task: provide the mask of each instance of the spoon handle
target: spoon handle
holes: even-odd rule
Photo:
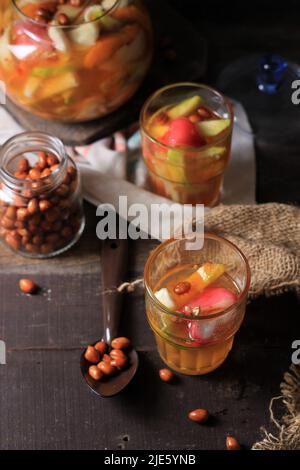
[[[103,327],[104,329],[103,338],[110,346],[112,339],[118,336],[118,330],[120,318],[122,300],[123,294],[119,293],[116,289],[124,280],[127,268],[128,252],[128,240],[105,240],[103,242],[101,256],[102,267],[101,272],[102,284],[104,292],[102,305],[103,307]]]

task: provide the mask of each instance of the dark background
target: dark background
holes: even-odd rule
[[[171,4],[193,23],[194,27],[207,41],[207,73],[205,77],[206,82],[214,84],[224,68],[238,59],[247,57],[253,54],[278,53],[289,61],[300,64],[300,30],[299,26],[300,10],[299,2],[295,0],[288,0],[283,2],[263,1],[221,1],[171,0]],[[291,110],[291,115],[287,115],[283,106],[278,105],[275,113],[266,106],[263,113],[259,110],[251,108],[251,98],[245,96],[243,102],[248,113],[251,124],[256,135],[257,191],[257,202],[269,202],[274,201],[300,204],[300,106],[295,109]],[[281,124],[291,130],[291,134],[287,137],[280,130]],[[270,131],[274,124],[274,134]],[[266,136],[266,126],[269,130]],[[286,100],[291,99],[288,94]]]

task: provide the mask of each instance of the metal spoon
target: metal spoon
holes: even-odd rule
[[[119,293],[115,288],[123,281],[127,266],[128,252],[128,240],[117,240],[115,241],[107,240],[103,242],[101,259],[102,265],[102,285],[105,292],[103,296],[103,323],[104,331],[102,339],[111,347],[111,340],[118,336],[118,329],[120,317],[122,300],[123,294]],[[94,392],[103,397],[111,397],[117,394],[126,387],[133,378],[138,368],[138,354],[132,347],[130,350],[126,351],[129,361],[127,368],[113,376],[104,379],[100,381],[96,381],[88,374],[88,370],[91,365],[84,357],[85,350],[81,356],[80,365],[83,376],[89,386]]]

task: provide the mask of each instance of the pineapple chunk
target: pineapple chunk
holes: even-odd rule
[[[42,79],[37,77],[32,76],[27,79],[23,92],[23,93],[25,97],[30,99],[33,98],[33,97],[41,85]]]
[[[11,69],[14,66],[13,57],[10,50],[9,46],[11,30],[8,26],[5,30],[0,38],[0,62],[3,68],[7,70]]]
[[[194,96],[186,99],[168,110],[168,115],[170,119],[177,119],[177,118],[189,116],[189,115],[194,113],[201,104],[202,103],[202,99],[200,96],[196,95]]]
[[[78,87],[79,83],[74,73],[70,72],[65,73],[65,74],[51,78],[47,80],[43,81],[43,85],[39,91],[39,99],[47,99],[52,97],[52,96],[60,94],[66,91]]]
[[[225,266],[222,264],[211,263],[207,262],[197,270],[197,272],[200,276],[203,282],[205,287],[210,284],[217,280],[220,276],[224,274],[225,270]]]
[[[205,263],[196,271],[192,274],[186,279],[183,281],[187,281],[190,285],[190,289],[185,293],[181,295],[175,293],[173,289],[170,292],[172,299],[175,303],[177,309],[182,307],[187,304],[191,301],[208,286],[217,280],[225,271],[225,267],[223,264],[211,263]]]

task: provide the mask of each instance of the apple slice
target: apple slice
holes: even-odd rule
[[[199,296],[182,309],[180,310],[188,316],[190,311],[196,308],[200,308],[200,313],[198,314],[204,316],[216,313],[221,312],[233,305],[237,301],[237,296],[226,288],[219,287],[215,288],[208,288]],[[204,320],[202,321],[193,320],[188,325],[189,337],[200,344],[206,344],[213,335],[220,319],[212,319],[208,321]]]
[[[186,117],[180,117],[172,120],[169,129],[164,138],[163,141],[164,144],[174,147],[193,147],[197,148],[200,147],[206,143],[203,137],[199,133],[195,125]]]
[[[206,137],[214,137],[221,133],[222,132],[230,126],[231,120],[229,119],[218,119],[214,120],[204,121],[196,123],[196,125],[200,133]]]
[[[194,96],[183,101],[168,110],[167,113],[170,119],[176,119],[182,117],[186,117],[193,113],[197,110],[200,105],[202,101],[201,97],[197,95]]]
[[[199,307],[200,311],[200,315],[206,316],[207,315],[219,312],[226,309],[235,303],[237,299],[236,295],[227,289],[222,287],[208,287],[196,298],[191,301],[184,307],[180,311],[183,313],[188,314],[189,310],[193,311],[192,310]]]
[[[167,288],[162,288],[154,294],[158,301],[166,307],[171,310],[175,310],[175,306],[176,307],[169,293]]]

